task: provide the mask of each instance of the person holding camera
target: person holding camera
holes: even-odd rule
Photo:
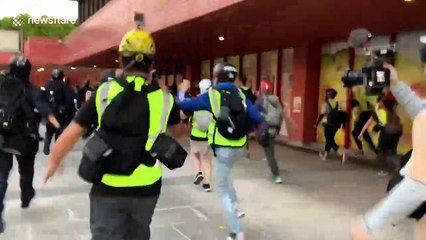
[[[398,185],[393,188],[388,195],[374,207],[365,214],[360,222],[353,224],[351,231],[352,239],[357,240],[366,240],[373,239],[373,234],[378,230],[390,225],[395,224],[406,218],[420,206],[426,199],[426,151],[424,135],[426,131],[426,104],[408,85],[399,80],[396,69],[392,65],[385,63],[384,65],[390,72],[390,88],[397,101],[405,110],[413,121],[412,137],[413,151],[410,159],[406,165],[400,172],[405,177]],[[426,76],[426,46],[421,49],[421,59],[424,66],[424,72]]]

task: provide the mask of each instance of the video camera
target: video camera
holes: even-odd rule
[[[362,85],[366,88],[367,94],[372,95],[381,94],[384,88],[390,86],[390,71],[383,67],[384,62],[393,63],[395,56],[395,45],[379,46],[366,46],[373,36],[366,30],[353,30],[349,39],[350,46],[361,49],[368,58],[367,64],[363,67],[361,71],[357,71],[350,69],[346,70],[342,77],[342,81],[345,87],[350,87]]]

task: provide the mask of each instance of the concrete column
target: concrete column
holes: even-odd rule
[[[195,60],[191,61],[186,64],[185,73],[185,79],[187,79],[191,81],[192,82],[197,82],[201,80],[201,61],[198,61]],[[193,85],[191,84],[191,89],[190,91],[191,95],[195,95],[197,90],[196,88],[192,87]]]
[[[321,44],[318,42],[306,42],[294,47],[294,68],[293,91],[293,103],[291,116],[297,124],[297,131],[291,136],[291,140],[305,142],[316,142],[316,131],[314,127],[318,113],[319,84],[320,76],[321,52]],[[295,99],[301,101],[300,112],[298,107],[293,104]]]
[[[261,75],[262,68],[260,67],[262,66],[261,61],[262,58],[261,57],[262,53],[260,52],[258,52],[256,56],[256,87],[257,85],[256,89],[259,90],[260,87]]]
[[[277,56],[277,64],[276,81],[276,92],[277,96],[281,99],[281,95],[282,77],[282,73],[283,51],[280,47],[278,50]]]

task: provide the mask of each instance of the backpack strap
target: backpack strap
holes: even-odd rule
[[[336,104],[334,108],[328,100],[326,102],[329,108],[329,109],[328,113],[329,112],[333,110],[339,110],[339,105],[337,101],[336,100]]]
[[[100,95],[100,112],[101,116],[102,116],[105,110],[108,105],[108,99],[109,91],[113,82],[117,82],[120,86],[124,88],[124,91],[133,91],[134,89],[134,83],[130,83],[123,77],[125,76],[119,76],[119,77],[112,79],[107,79],[109,80],[101,85],[102,86],[99,93]],[[143,87],[141,92],[145,92]]]
[[[245,110],[247,110],[246,96],[245,95],[242,90],[238,88],[239,94],[242,99],[242,102]]]
[[[108,99],[109,93],[113,80],[110,80],[106,82],[100,87],[100,92],[98,93],[100,98],[100,107],[99,112],[100,116],[102,116],[106,109],[108,105]]]

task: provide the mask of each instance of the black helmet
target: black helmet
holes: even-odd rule
[[[22,78],[28,79],[32,68],[30,61],[25,57],[21,55],[20,55],[12,58],[10,62],[10,68],[9,73],[12,75]]]
[[[52,79],[57,80],[62,80],[64,77],[65,76],[63,71],[59,69],[54,69],[52,72]]]
[[[218,63],[220,64],[216,64],[213,70],[213,74],[219,81],[228,82],[233,82],[237,78],[238,72],[238,71],[234,65],[227,63]]]
[[[422,63],[426,64],[426,44],[420,51],[421,59]]]

